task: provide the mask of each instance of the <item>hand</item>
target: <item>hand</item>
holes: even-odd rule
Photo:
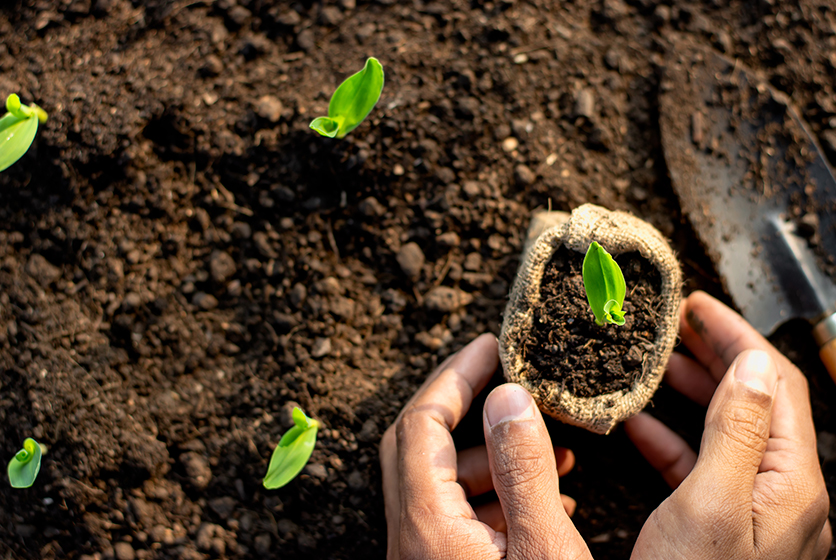
[[[493,335],[482,335],[444,363],[428,379],[383,436],[380,450],[388,534],[387,560],[409,559],[468,560],[499,559],[591,559],[588,549],[571,522],[565,509],[574,510],[574,501],[559,494],[558,477],[570,469],[575,459],[570,451],[552,447],[544,422],[531,396],[520,385],[508,384],[496,388],[487,398],[482,415],[487,446],[456,452],[451,433],[470,407],[472,400],[487,384],[498,366],[497,341]],[[473,509],[466,498],[487,492],[494,488],[500,501]]]
[[[626,422],[627,433],[644,456],[675,490],[651,515],[640,533],[631,558],[636,559],[825,559],[830,548],[832,536],[828,520],[829,500],[816,452],[816,440],[806,380],[802,373],[738,315],[705,293],[697,292],[685,300],[682,310],[680,336],[697,360],[673,353],[665,380],[675,389],[708,408],[698,457],[678,435],[644,412]]]

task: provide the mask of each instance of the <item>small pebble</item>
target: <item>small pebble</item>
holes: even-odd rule
[[[220,284],[224,283],[235,274],[237,269],[235,261],[229,254],[223,251],[213,251],[210,257],[210,274],[214,281]]]
[[[397,261],[405,275],[413,281],[418,279],[425,261],[425,257],[423,252],[418,244],[413,241],[402,246],[397,255]]]
[[[584,88],[576,93],[575,112],[577,116],[584,117],[588,119],[594,118],[595,104],[593,91],[589,88]]]
[[[135,560],[136,554],[133,548],[130,543],[124,542],[117,542],[114,546],[114,555],[117,560]]]
[[[218,306],[218,301],[213,295],[202,292],[196,292],[192,299],[192,304],[206,311],[214,309]]]
[[[284,108],[282,102],[277,97],[270,95],[264,95],[258,99],[255,105],[256,113],[261,117],[273,123],[280,121]]]
[[[318,359],[326,356],[330,354],[332,349],[332,344],[330,338],[325,337],[321,337],[316,339],[311,350],[311,356]]]
[[[502,149],[507,153],[512,152],[517,149],[519,145],[519,141],[514,137],[509,136],[502,141]]]
[[[471,295],[459,289],[443,286],[439,286],[434,288],[426,295],[424,303],[429,310],[446,313],[458,310],[472,302],[473,298]]]

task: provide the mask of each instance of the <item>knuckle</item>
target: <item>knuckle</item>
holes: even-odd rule
[[[734,447],[740,447],[748,449],[763,451],[766,445],[769,433],[769,423],[768,408],[761,402],[747,400],[738,402],[727,416],[720,422],[719,429],[721,435],[732,443]],[[765,399],[771,399],[767,395]]]
[[[495,454],[494,460],[495,470],[494,474],[500,484],[507,487],[530,484],[543,478],[549,471],[549,462],[539,451],[539,447],[524,441],[516,441],[502,445],[501,452]]]

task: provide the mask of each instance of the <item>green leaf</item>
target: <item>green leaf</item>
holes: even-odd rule
[[[379,100],[384,84],[384,74],[382,66],[376,58],[370,57],[366,62],[363,70],[347,78],[336,90],[330,100],[328,110],[328,117],[320,117],[311,122],[310,127],[324,136],[342,138],[349,132],[356,128],[368,115]]]
[[[322,135],[333,139],[339,131],[339,123],[334,119],[327,117],[319,117],[310,122],[310,128]]]
[[[282,487],[295,477],[304,467],[311,455],[315,444],[319,423],[305,415],[299,407],[294,407],[292,414],[295,425],[284,434],[272,455],[266,476],[263,481],[264,488],[275,489]]]
[[[9,463],[7,471],[10,484],[13,488],[27,488],[32,486],[40,470],[42,455],[42,450],[40,445],[32,438],[27,438],[24,442],[23,449],[17,452]]]
[[[590,245],[584,259],[582,269],[584,287],[587,295],[587,299],[595,317],[596,324],[601,325],[607,323],[619,325],[624,325],[624,313],[622,309],[626,292],[626,285],[622,271],[609,253],[597,242],[593,241]]]
[[[7,114],[0,118],[0,171],[5,170],[23,156],[32,144],[38,128],[38,123],[47,121],[47,114],[38,105],[27,106],[20,103],[19,97],[15,94],[10,94],[6,101]]]

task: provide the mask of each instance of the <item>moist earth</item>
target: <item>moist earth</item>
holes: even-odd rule
[[[650,262],[637,253],[613,255],[622,270],[628,290],[623,307],[625,314],[625,324],[621,326],[606,324],[602,326],[597,325],[586,298],[582,274],[583,254],[561,245],[553,254],[545,267],[540,288],[541,307],[535,309],[531,329],[522,344],[527,366],[526,378],[533,384],[549,381],[554,382],[573,395],[585,398],[621,391],[630,391],[635,381],[641,377],[644,354],[652,350],[657,334],[658,309],[660,305],[661,279],[659,272]]]
[[[586,201],[639,215],[669,237],[683,265],[687,291],[700,288],[725,299],[721,283],[671,189],[660,141],[658,92],[667,51],[681,35],[747,64],[794,101],[832,161],[836,154],[835,9],[829,2],[603,0],[599,1],[331,0],[13,0],[0,3],[0,96],[15,92],[49,112],[31,151],[0,176],[0,447],[9,459],[29,435],[48,446],[37,483],[25,491],[0,486],[0,551],[3,557],[33,559],[384,558],[386,533],[377,451],[381,435],[436,364],[481,333],[497,333],[532,209],[540,206],[569,211]],[[643,523],[670,491],[619,430],[605,437],[550,423],[555,443],[574,449],[578,466],[561,481],[561,490],[579,502],[574,521],[596,559],[627,558]],[[342,141],[323,139],[307,129],[311,118],[326,114],[329,95],[370,56],[377,56],[387,73],[382,99],[366,121]],[[823,470],[831,495],[836,487],[836,387],[820,365],[806,325],[790,324],[771,338],[801,366],[810,381]],[[274,492],[260,486],[273,448],[290,424],[295,404],[323,424],[311,461],[296,480]],[[663,385],[648,409],[698,447],[704,411]],[[482,423],[478,405],[455,436],[467,446],[462,429]]]

